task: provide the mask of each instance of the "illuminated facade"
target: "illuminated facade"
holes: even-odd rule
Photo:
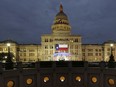
[[[57,14],[55,18],[54,23],[51,28],[52,28],[52,34],[44,35],[41,36],[42,42],[41,40],[42,50],[42,58],[47,61],[52,60],[54,60],[54,55],[56,59],[56,60],[60,60],[61,57],[65,58],[64,59],[64,60],[68,59],[66,60],[75,60],[73,61],[78,60],[78,61],[82,60],[82,56],[81,53],[82,55],[81,48],[82,50],[81,45],[82,47],[81,42],[81,36],[77,35],[71,35],[71,26],[69,24],[68,18],[66,14],[63,12],[63,8],[61,4],[60,6],[60,10],[58,14]],[[59,49],[56,48],[58,47]],[[54,54],[57,53],[56,55]]]
[[[7,53],[8,51],[8,47],[5,45],[9,42],[11,44],[10,49],[10,51],[13,55],[13,61],[20,61],[27,62],[32,61],[30,62],[41,61],[81,61],[81,60],[93,62],[94,61],[108,61],[111,53],[111,49],[110,44],[112,43],[114,44],[113,49],[113,54],[115,58],[116,56],[116,52],[115,50],[116,46],[115,42],[107,42],[103,44],[82,44],[81,40],[81,36],[79,35],[75,35],[71,34],[71,27],[69,23],[67,15],[65,14],[63,10],[63,6],[61,4],[60,7],[58,14],[55,17],[54,22],[51,28],[52,29],[52,33],[50,34],[46,34],[41,36],[41,45],[35,44],[19,44],[13,41],[4,41],[0,42],[0,55],[3,55],[3,53]],[[7,59],[7,56],[0,56],[4,58],[4,60]]]

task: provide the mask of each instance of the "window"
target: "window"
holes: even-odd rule
[[[99,49],[99,52],[101,52],[101,49]]]
[[[78,45],[75,45],[75,49],[78,49]]]
[[[82,52],[85,52],[85,49],[82,49]]]
[[[29,77],[26,81],[27,84],[30,85],[33,83],[33,80],[30,78]]]
[[[99,56],[101,56],[101,53],[99,53]]]
[[[4,51],[7,51],[7,48],[4,48]]]
[[[50,49],[53,49],[53,46],[51,44]]]
[[[53,50],[50,50],[50,54],[53,54]]]
[[[48,50],[45,50],[45,54],[48,54]]]
[[[46,44],[45,49],[48,49],[48,46]]]
[[[29,56],[34,56],[36,54],[32,53],[29,53]]]
[[[107,48],[107,51],[110,51],[110,48]]]
[[[46,82],[50,81],[49,80],[49,77],[44,77],[43,81]]]
[[[26,56],[26,53],[24,53],[23,56]]]
[[[71,44],[70,49],[73,49],[73,45],[72,46]]]
[[[96,53],[96,56],[98,56],[98,53]]]
[[[45,42],[48,42],[48,39],[45,39]]]
[[[97,82],[97,78],[96,77],[92,77],[91,80],[94,84],[95,83]]]
[[[92,49],[88,49],[89,52],[90,50],[90,52],[94,50]]]
[[[88,56],[93,56],[93,53],[88,53]]]
[[[75,42],[78,42],[78,39],[75,39]]]
[[[85,56],[85,53],[83,53],[83,56]]]
[[[61,76],[60,79],[61,82],[64,82],[65,81],[65,77],[63,76]]]
[[[96,50],[97,53],[98,51],[98,49],[94,49]]]
[[[29,52],[34,52],[36,50],[32,49],[29,49]]]
[[[81,81],[81,77],[80,76],[76,76],[75,80],[79,82]]]
[[[114,86],[115,84],[115,83],[114,79],[110,78],[109,80],[108,78],[108,82],[110,86]]]
[[[15,84],[14,81],[11,80],[7,82],[7,87],[14,87]]]
[[[53,39],[50,39],[50,42],[53,42]]]
[[[20,53],[20,56],[22,56],[22,53]]]
[[[0,51],[3,51],[2,47],[1,49],[0,47]]]
[[[21,50],[20,48],[20,52],[26,52],[26,48],[22,48]]]

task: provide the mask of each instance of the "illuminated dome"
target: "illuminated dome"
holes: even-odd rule
[[[58,14],[56,15],[55,19],[54,24],[70,24],[68,22],[68,18],[66,14],[63,12],[63,7],[61,3],[60,6],[60,10]]]
[[[56,14],[53,25],[52,26],[52,30],[53,34],[57,35],[61,34],[59,35],[70,35],[71,26],[69,24],[68,18],[66,14],[63,12],[63,8],[62,4],[60,4],[60,8],[58,13]]]

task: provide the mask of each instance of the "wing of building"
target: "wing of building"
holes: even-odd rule
[[[9,40],[0,42],[0,58],[3,62],[4,61],[7,59],[7,55],[4,53],[8,53],[8,46],[7,48],[6,44],[9,43],[11,44],[10,49],[11,54],[12,52],[13,57],[13,61],[31,62],[40,61],[81,61],[83,60],[91,62],[96,61],[108,61],[111,53],[111,49],[110,44],[112,43],[114,44],[113,49],[113,55],[116,56],[115,46],[115,42],[109,41],[105,43],[101,44],[82,44],[81,40],[81,36],[79,35],[73,35],[71,32],[71,27],[69,22],[68,17],[63,10],[63,6],[61,5],[60,4],[60,8],[58,13],[56,14],[53,25],[52,24],[51,29],[52,33],[50,34],[45,34],[41,36],[41,44],[19,44],[13,41]]]

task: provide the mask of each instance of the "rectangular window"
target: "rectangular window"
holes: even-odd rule
[[[53,47],[54,46],[50,45],[50,49],[53,49]]]
[[[26,53],[22,54],[25,56],[26,56]]]
[[[78,42],[78,39],[75,39],[75,42]]]
[[[110,48],[107,48],[107,51],[110,51]]]
[[[85,53],[83,53],[83,56],[85,56]]]
[[[48,42],[48,39],[45,39],[45,42]]]
[[[93,53],[88,53],[88,56],[93,56]]]
[[[85,52],[85,49],[82,49],[82,52]]]
[[[35,54],[33,53],[29,53],[29,56],[35,56]]]
[[[0,47],[0,51],[3,51],[2,47],[1,49]]]
[[[98,56],[98,53],[96,53],[96,56]]]
[[[101,53],[99,53],[99,56],[101,56]]]
[[[53,42],[53,39],[50,39],[50,42]]]
[[[45,49],[48,49],[48,46],[46,44]]]
[[[78,45],[75,45],[75,49],[78,49]]]
[[[96,50],[97,53],[98,51],[98,49],[94,49]]]
[[[99,52],[101,52],[101,49],[99,49]]]
[[[48,50],[45,50],[45,54],[48,54]]]
[[[73,45],[70,45],[70,49],[73,49]]]
[[[33,49],[29,49],[29,52],[35,52],[35,50]]]
[[[88,49],[89,52],[90,50],[90,52],[94,50],[92,49]]]

